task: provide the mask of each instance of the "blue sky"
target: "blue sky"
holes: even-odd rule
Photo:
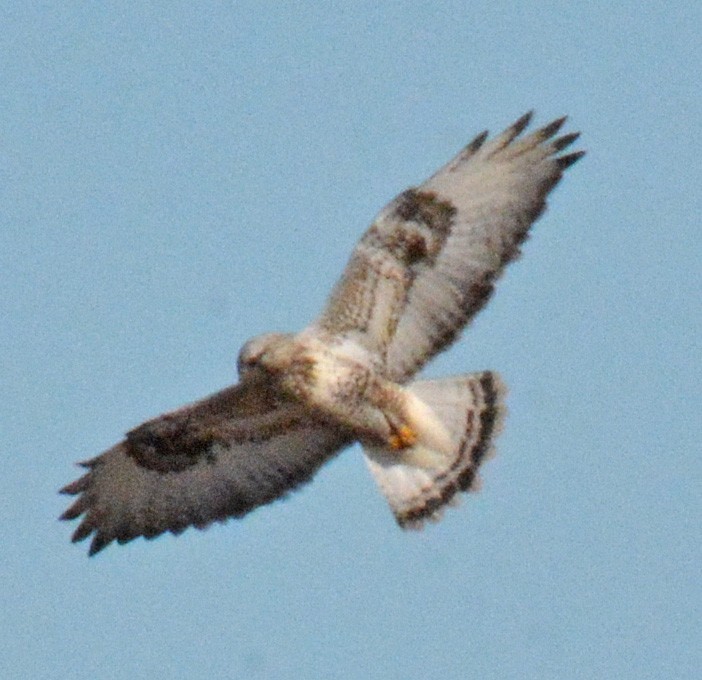
[[[2,518],[0,676],[23,679],[292,678],[694,678],[702,663],[700,399],[700,282],[702,6],[698,3],[256,2],[233,3],[1,3],[0,8],[0,357],[0,442],[6,464],[0,482]],[[232,383],[239,346],[257,332],[298,329],[315,317],[357,238],[382,206],[399,191],[422,180],[484,127],[497,132],[531,107],[543,123],[567,112],[589,155],[567,175],[490,305],[453,349],[430,366],[426,376],[496,368],[510,386],[509,415],[497,458],[486,466],[484,489],[419,536],[399,531],[354,447],[329,465],[302,491],[239,522],[110,548],[93,560],[69,541],[71,527],[55,520],[67,502],[55,491],[77,475],[73,462],[98,454],[140,421]]]

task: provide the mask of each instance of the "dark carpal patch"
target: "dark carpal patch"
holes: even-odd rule
[[[241,384],[223,390],[206,399],[144,423],[127,434],[124,444],[126,453],[141,467],[160,472],[181,472],[202,462],[213,464],[217,461],[217,445],[227,446],[263,438],[271,435],[271,428],[279,424],[269,414],[274,412],[280,400],[266,380],[260,379],[255,385]]]
[[[408,189],[398,196],[395,202],[395,214],[401,219],[407,222],[414,222],[425,227],[431,235],[434,249],[428,249],[428,255],[433,256],[437,255],[440,247],[446,240],[451,232],[457,209],[450,201],[443,201],[432,191],[420,191],[416,189]]]
[[[142,467],[160,472],[180,472],[204,460],[212,464],[217,460],[214,452],[215,436],[189,427],[188,420],[165,417],[145,424],[128,433],[125,442],[126,453]]]
[[[457,209],[449,202],[440,200],[435,193],[408,189],[395,200],[391,213],[390,229],[387,223],[376,223],[369,230],[364,238],[365,242],[389,253],[411,271],[421,265],[433,265],[451,231]]]
[[[434,234],[444,240],[451,230],[452,222],[457,210],[449,201],[439,199],[436,193],[428,191],[420,191],[416,189],[408,189],[398,196],[396,200],[395,213],[401,220],[418,222],[424,225]]]

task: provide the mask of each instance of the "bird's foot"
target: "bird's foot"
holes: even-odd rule
[[[392,450],[399,450],[408,448],[414,445],[417,440],[417,434],[407,425],[404,424],[399,426],[390,436],[388,441],[389,445]]]

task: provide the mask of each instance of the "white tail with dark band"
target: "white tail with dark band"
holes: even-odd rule
[[[428,406],[447,431],[452,441],[451,453],[425,450],[420,437],[416,445],[400,451],[369,445],[363,445],[369,469],[389,503],[399,525],[404,528],[420,529],[425,520],[437,521],[441,518],[444,506],[456,504],[459,492],[475,490],[479,483],[478,468],[493,452],[493,440],[499,433],[505,409],[503,403],[505,388],[497,374],[488,371],[452,378],[413,382],[406,388]]]

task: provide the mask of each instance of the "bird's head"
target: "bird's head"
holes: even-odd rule
[[[240,351],[237,362],[237,367],[239,375],[242,380],[252,376],[256,372],[263,371],[268,374],[275,374],[286,368],[292,348],[292,334],[269,333],[252,338],[244,344]]]

